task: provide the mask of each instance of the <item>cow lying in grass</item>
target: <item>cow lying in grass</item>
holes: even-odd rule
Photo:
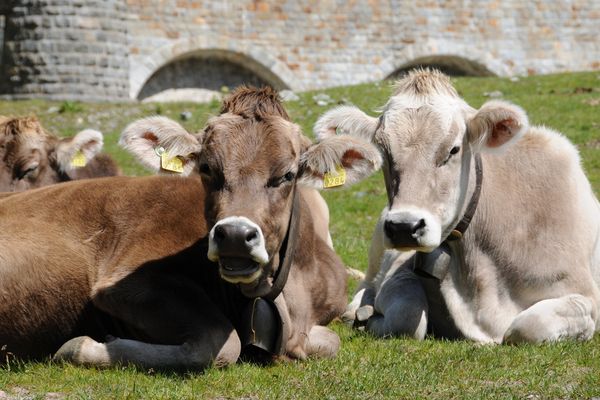
[[[60,182],[79,179],[119,175],[120,171],[115,162],[108,155],[100,153],[103,145],[103,137],[100,132],[89,129],[83,130],[73,137],[60,139],[46,131],[36,117],[6,117],[0,116],[0,192],[21,191]]]
[[[164,118],[150,118],[134,122],[124,131],[122,139],[149,158],[172,152],[164,167],[191,171],[199,167],[202,179],[158,176],[138,178],[120,177],[66,183],[0,198],[3,228],[0,232],[0,342],[5,350],[23,358],[39,358],[56,353],[54,358],[85,365],[108,366],[129,362],[143,367],[187,369],[234,363],[245,349],[257,348],[301,360],[309,355],[334,356],[339,348],[339,337],[324,326],[343,311],[346,297],[346,275],[340,259],[314,230],[310,210],[297,185],[321,186],[324,174],[339,165],[345,166],[348,184],[372,172],[381,161],[378,151],[370,144],[358,140],[333,138],[314,145],[284,116],[276,94],[267,89],[231,94],[230,102],[255,97],[251,115],[226,112],[210,120],[199,142],[174,122]]]
[[[567,339],[589,340],[599,327],[600,235],[600,206],[581,167],[577,150],[563,135],[546,128],[528,125],[527,116],[521,108],[503,101],[489,101],[478,110],[472,108],[459,97],[447,78],[438,72],[419,70],[401,79],[379,118],[370,117],[354,107],[341,107],[324,114],[314,127],[320,139],[332,137],[336,130],[372,140],[384,154],[384,174],[388,200],[374,234],[367,276],[345,314],[346,318],[366,321],[366,329],[376,335],[408,335],[422,339],[428,330],[441,336],[466,338],[482,342],[540,342]]]

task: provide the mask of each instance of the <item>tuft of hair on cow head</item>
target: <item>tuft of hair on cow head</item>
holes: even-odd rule
[[[224,99],[220,110],[220,114],[230,113],[239,115],[245,118],[252,118],[257,120],[261,120],[269,117],[278,116],[288,121],[292,121],[283,106],[279,95],[277,91],[271,87],[267,86],[259,88],[247,85],[241,85],[234,90],[231,94]]]
[[[59,140],[54,150],[53,156],[60,170],[66,173],[76,167],[73,162],[78,155],[84,158],[84,164],[88,162],[96,156],[103,149],[103,136],[101,132],[91,129],[86,129],[69,138],[64,138]]]
[[[480,151],[495,152],[504,149],[510,144],[518,140],[528,129],[529,125],[527,115],[523,109],[513,104],[504,101],[494,100],[485,103],[467,122],[468,137],[475,151]]]
[[[4,144],[14,140],[19,141],[30,141],[32,140],[47,143],[51,147],[55,145],[56,137],[45,130],[36,116],[30,115],[31,116],[19,117],[14,117],[0,116],[0,139]]]
[[[182,170],[178,172],[185,176],[189,175],[196,168],[196,154],[201,150],[201,134],[192,134],[176,122],[168,118],[160,116],[152,116],[135,121],[126,127],[120,137],[119,144],[133,155],[146,167],[153,171],[168,174],[174,173],[163,168],[162,159],[166,156],[172,159],[176,158],[180,160]]]

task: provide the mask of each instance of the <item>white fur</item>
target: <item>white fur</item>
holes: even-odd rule
[[[156,147],[162,147],[172,157],[178,156],[184,158],[184,170],[182,175],[187,176],[192,172],[195,166],[195,159],[190,156],[200,151],[201,145],[198,138],[188,132],[178,123],[168,118],[160,116],[152,116],[135,121],[126,127],[122,133],[120,138],[119,143],[123,148],[131,153],[146,167],[155,172],[161,172],[161,158],[156,152]],[[148,132],[153,135],[158,139],[155,141],[149,140],[145,137]]]
[[[574,294],[558,298],[542,300],[518,314],[504,335],[504,342],[518,343],[522,342],[537,343],[548,341],[555,341],[566,338],[573,338],[579,340],[588,340],[593,336],[595,329],[595,323],[591,317],[592,309],[592,303],[590,299],[580,295]]]
[[[103,144],[103,136],[101,132],[91,129],[86,129],[81,131],[71,138],[61,140],[57,146],[56,153],[58,164],[60,169],[65,172],[73,169],[71,163],[75,155],[78,151],[82,151],[87,163],[97,154],[102,150]]]
[[[300,163],[302,172],[298,180],[298,184],[317,189],[323,189],[323,174],[336,170],[341,163],[346,153],[351,151],[360,154],[361,158],[351,158],[351,164],[345,167],[346,177],[345,187],[366,178],[381,167],[382,161],[381,155],[378,149],[372,144],[361,139],[345,136],[335,136],[329,137],[313,145],[301,155]]]
[[[417,250],[426,252],[430,252],[440,245],[441,241],[441,226],[438,220],[428,211],[414,206],[406,205],[407,206],[396,207],[390,210],[385,217],[385,220],[400,223],[406,221],[416,220],[421,219],[425,220],[425,227],[420,230],[420,234],[415,237],[419,246],[419,249],[397,249],[400,250]],[[394,248],[388,237],[384,234],[384,244],[386,248]]]
[[[500,153],[506,150],[508,146],[517,141],[529,130],[529,124],[527,115],[521,107],[504,101],[496,100],[485,102],[468,123],[471,135],[475,141],[472,143],[472,147],[475,152],[480,151],[484,151],[492,153]],[[514,121],[516,125],[516,129],[509,140],[501,146],[495,147],[490,147],[489,142],[491,134],[491,125],[495,122],[504,120],[509,119]],[[482,123],[475,123],[480,120]]]
[[[327,112],[320,117],[315,124],[313,130],[316,138],[320,141],[330,137],[334,136],[338,133],[343,134],[347,134],[370,141],[374,133],[378,123],[377,118],[371,117],[356,107],[352,106],[340,106]]]
[[[600,206],[581,167],[579,156],[574,146],[560,134],[542,127],[530,127],[525,112],[519,107],[503,101],[490,101],[476,111],[449,90],[426,91],[422,88],[445,84],[424,70],[410,75],[401,87],[412,89],[393,95],[383,109],[382,129],[376,133],[378,143],[403,125],[402,112],[428,104],[436,112],[440,127],[458,126],[465,133],[469,152],[482,152],[484,169],[483,188],[477,213],[463,239],[465,247],[455,249],[462,257],[452,257],[446,276],[440,282],[440,292],[459,334],[478,342],[538,342],[571,339],[588,340],[600,326]],[[345,313],[351,315],[363,301],[368,290],[375,289],[375,321],[368,326],[374,334],[405,334],[421,326],[413,319],[412,324],[398,323],[408,314],[415,316],[424,310],[419,282],[412,274],[412,253],[384,249],[383,221],[391,211],[384,210],[373,237],[366,280],[359,285],[358,292]],[[523,221],[532,221],[538,214],[543,222],[538,232],[528,230]],[[468,174],[468,182],[463,182],[461,174],[460,192],[472,191],[474,174]],[[450,200],[459,204],[469,196],[460,195]],[[491,136],[501,122],[506,128]],[[358,111],[353,111],[348,122],[360,115]],[[569,214],[542,214],[560,210]],[[338,119],[343,117],[342,112],[330,114]],[[344,126],[344,121],[335,120],[335,126]],[[440,229],[445,233],[450,226]]]

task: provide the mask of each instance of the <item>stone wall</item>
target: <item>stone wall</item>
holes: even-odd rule
[[[471,70],[481,70],[500,75],[518,75],[580,70],[600,69],[600,1],[580,0],[313,0],[114,0],[98,1],[68,0],[13,0],[18,4],[8,17],[7,42],[14,58],[9,75],[12,93],[19,95],[40,94],[58,96],[60,86],[71,97],[118,98],[137,98],[174,84],[205,86],[209,83],[214,87],[250,79],[296,90],[314,89],[379,80],[419,60],[458,60],[457,66],[472,64]]]
[[[40,97],[52,99],[91,100],[129,100],[129,69],[126,27],[126,0],[16,0],[11,10],[5,17],[5,43],[2,66],[2,79],[0,83],[0,92],[13,98]]]

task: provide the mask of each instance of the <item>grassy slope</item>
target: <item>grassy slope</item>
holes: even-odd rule
[[[337,359],[287,363],[267,367],[239,364],[225,370],[209,369],[203,373],[182,375],[166,375],[129,368],[100,371],[46,363],[12,364],[10,370],[0,370],[0,389],[16,394],[22,387],[37,397],[49,392],[59,392],[74,398],[110,399],[115,398],[352,398],[451,398],[455,397],[522,398],[588,398],[600,395],[600,336],[587,343],[568,343],[540,346],[480,346],[466,342],[446,342],[429,339],[423,342],[404,339],[378,340],[334,323],[342,338],[342,349]],[[600,73],[580,73],[523,78],[516,82],[498,78],[463,78],[454,80],[459,93],[476,108],[488,99],[483,93],[500,90],[506,99],[521,105],[528,112],[531,123],[544,125],[560,130],[579,146],[584,165],[596,192],[600,193],[600,103]],[[144,104],[80,104],[28,101],[24,102],[0,102],[0,115],[36,113],[48,129],[62,135],[70,135],[85,127],[100,129],[105,133],[105,149],[116,157],[126,174],[145,174],[116,144],[119,132],[135,118],[159,113],[177,119],[182,110],[193,111],[192,119],[183,123],[189,130],[199,129],[209,115],[218,112],[218,102],[201,106],[189,104],[160,105]],[[366,268],[366,256],[373,225],[385,201],[381,175],[377,174],[366,181],[351,188],[324,193],[331,210],[331,230],[336,248],[346,263],[361,269]],[[386,84],[370,84],[326,90],[336,103],[353,103],[372,114],[384,104],[392,89]],[[300,94],[300,101],[287,103],[293,119],[308,133],[319,114],[329,108],[317,106],[312,99],[313,93]],[[64,112],[48,112],[51,107],[62,107]]]

